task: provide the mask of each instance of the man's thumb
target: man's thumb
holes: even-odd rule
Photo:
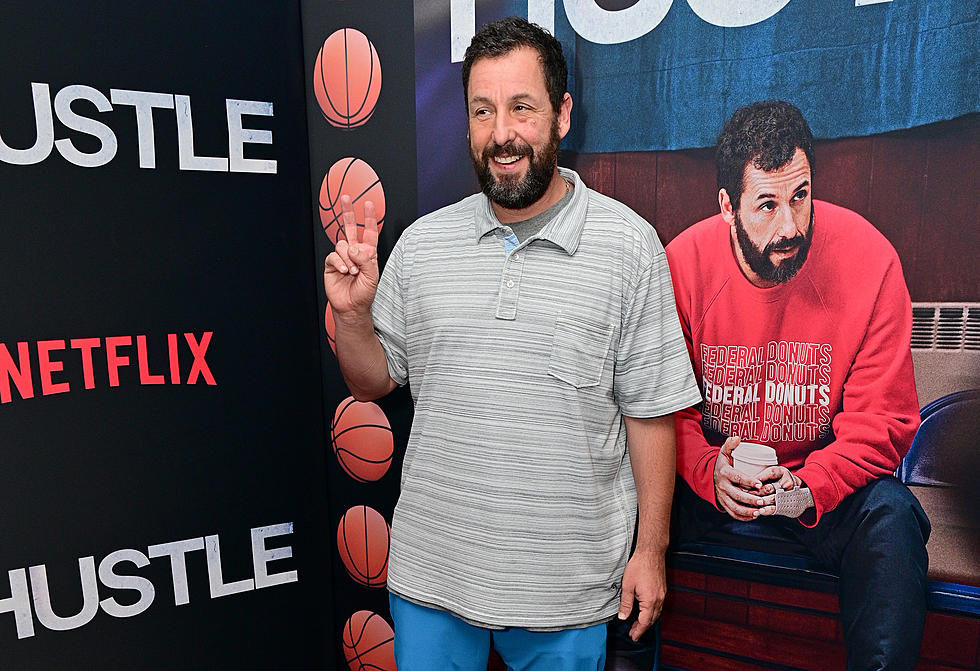
[[[727,457],[730,457],[733,451],[740,441],[740,437],[729,437],[724,443],[721,447],[720,452]]]
[[[633,609],[634,595],[632,589],[626,589],[624,585],[623,593],[622,594],[620,607],[617,615],[619,620],[626,620],[629,616]]]

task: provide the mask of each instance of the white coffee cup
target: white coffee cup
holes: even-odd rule
[[[749,442],[740,442],[738,446],[732,451],[733,467],[746,475],[754,476],[764,469],[770,466],[778,465],[777,455],[774,449],[766,445]]]

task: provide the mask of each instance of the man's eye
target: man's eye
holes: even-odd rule
[[[760,204],[760,209],[764,211],[770,211],[775,208],[775,203],[772,201],[767,201]]]
[[[806,190],[801,190],[794,194],[794,200],[799,201],[804,200],[806,197],[808,193]]]

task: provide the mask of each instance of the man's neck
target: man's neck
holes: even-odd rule
[[[491,200],[492,208],[499,222],[503,224],[507,224],[526,220],[543,212],[556,203],[562,198],[570,187],[566,181],[561,176],[556,166],[548,186],[541,198],[525,208],[515,209],[506,208]]]

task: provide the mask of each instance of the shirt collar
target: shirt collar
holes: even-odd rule
[[[560,174],[574,186],[572,197],[568,204],[534,237],[547,240],[562,248],[571,256],[577,249],[585,223],[585,216],[588,201],[587,188],[575,171],[566,168],[558,167]],[[475,224],[475,233],[478,240],[490,232],[502,227],[493,211],[488,197],[481,193],[476,201]]]

